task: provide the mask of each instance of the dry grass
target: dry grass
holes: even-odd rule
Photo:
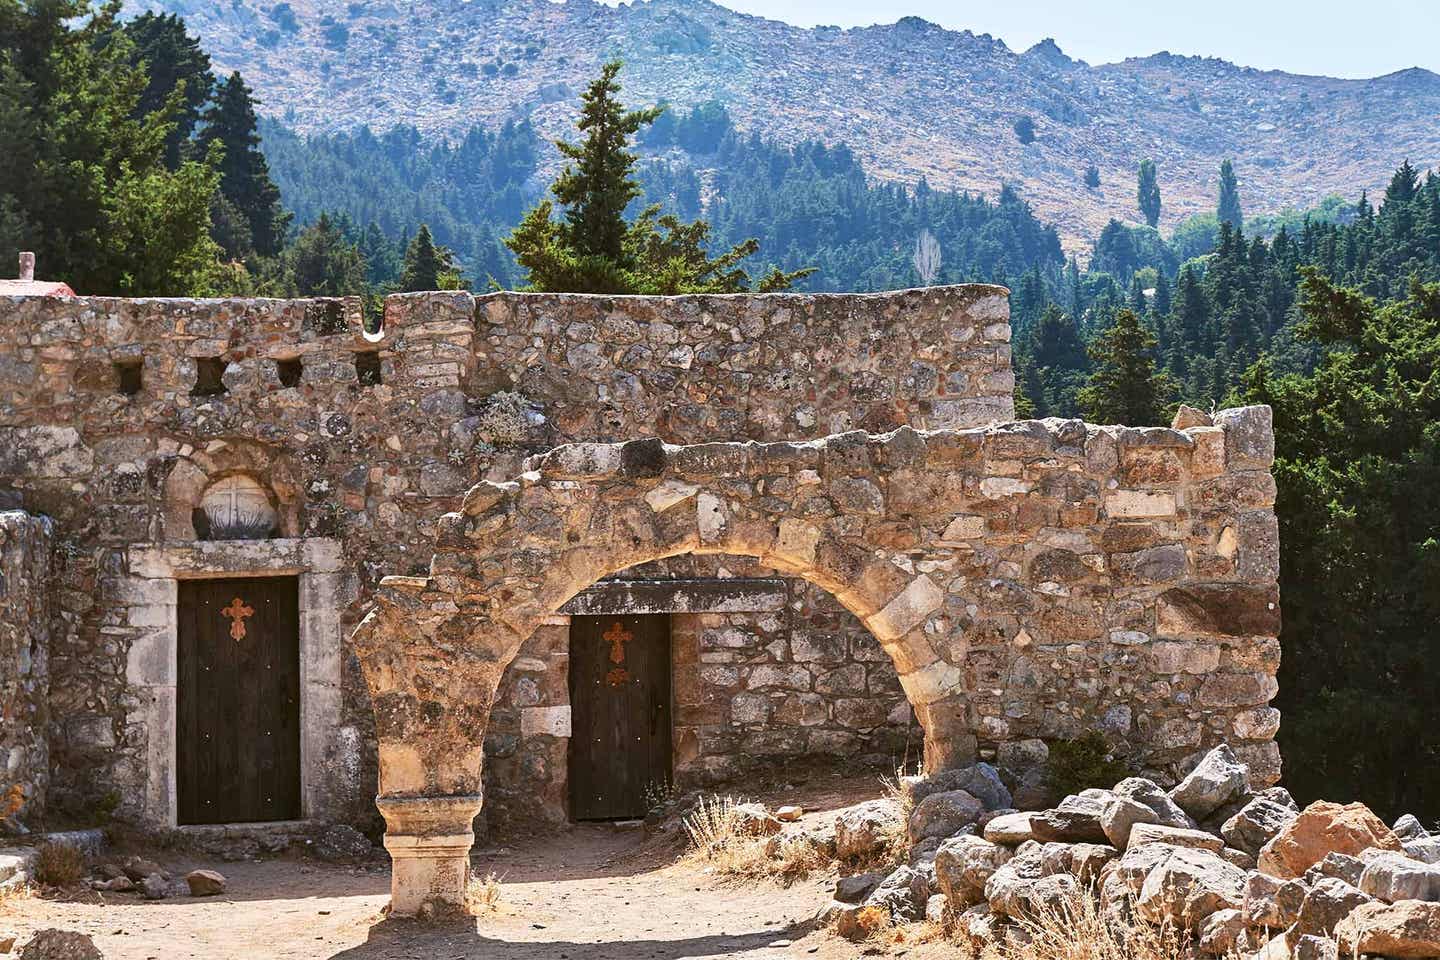
[[[1092,896],[1083,895],[1063,906],[1042,910],[1036,916],[1016,921],[1012,930],[1020,936],[1007,937],[996,943],[980,943],[970,940],[962,926],[957,936],[968,954],[981,960],[1190,960],[1189,939],[1171,923],[1153,924],[1138,920],[1128,923],[1114,923],[1108,920]]]
[[[65,887],[73,885],[84,879],[88,871],[84,853],[76,847],[64,844],[44,843],[38,849],[38,858],[36,864],[36,877],[41,883],[52,886]]]
[[[737,812],[738,802],[733,797],[701,797],[694,810],[681,820],[691,844],[686,858],[704,865],[723,878],[735,880],[769,879],[786,886],[808,877],[811,873],[829,868],[829,860],[814,842],[802,835],[788,834],[757,836],[746,828],[746,820]]]
[[[911,772],[902,761],[891,775],[881,777],[882,797],[894,803],[899,811],[898,821],[889,825],[885,835],[885,855],[878,858],[872,866],[892,865],[899,866],[908,863],[909,848],[908,825],[914,806],[912,797],[903,787],[903,779],[908,776],[924,776],[923,766],[917,764]]]
[[[472,914],[490,913],[496,911],[501,899],[502,889],[501,882],[494,872],[490,872],[482,879],[477,876],[472,876],[466,889],[466,906]]]
[[[0,910],[19,901],[29,899],[35,896],[37,891],[31,884],[24,882],[17,882],[13,881],[0,885]]]

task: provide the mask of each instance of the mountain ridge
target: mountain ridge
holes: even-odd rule
[[[545,136],[568,136],[578,94],[606,58],[625,58],[625,98],[636,104],[665,100],[683,108],[711,100],[723,102],[740,127],[786,143],[815,139],[850,145],[875,177],[992,194],[1009,182],[1060,229],[1070,250],[1083,249],[1111,216],[1135,222],[1135,167],[1147,155],[1157,161],[1163,201],[1162,227],[1214,207],[1219,160],[1234,156],[1248,214],[1311,206],[1328,194],[1379,190],[1402,158],[1424,167],[1440,165],[1440,75],[1415,67],[1368,79],[1341,79],[1243,67],[1221,59],[1163,52],[1095,66],[1068,56],[1052,38],[1018,53],[993,36],[946,28],[914,16],[872,26],[805,28],[731,10],[708,0],[651,0],[612,7],[589,0],[362,0],[341,5],[314,0],[235,0],[223,5],[194,0],[129,0],[128,9],[181,13],[221,70],[239,69],[256,91],[263,111],[305,132],[410,124],[434,136],[529,116]],[[1023,145],[1011,127],[1022,116],[1035,123],[1037,141]],[[1087,190],[1083,175],[1091,163],[1100,171],[1101,187]]]

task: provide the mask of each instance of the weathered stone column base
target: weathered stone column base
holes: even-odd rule
[[[419,915],[427,904],[439,913],[463,910],[469,877],[469,854],[474,838],[472,823],[483,803],[480,795],[446,797],[376,798],[376,804],[388,824],[384,844],[392,858],[392,890],[390,917],[409,917]]]

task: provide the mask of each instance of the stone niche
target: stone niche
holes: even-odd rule
[[[273,538],[279,534],[279,516],[272,503],[269,493],[254,479],[241,473],[220,478],[206,489],[191,518],[198,540],[264,540]]]

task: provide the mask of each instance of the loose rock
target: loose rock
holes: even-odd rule
[[[986,884],[995,871],[1012,859],[1013,853],[1009,848],[972,836],[961,835],[944,841],[937,852],[934,864],[938,887],[956,909],[963,909],[984,900]]]
[[[1019,812],[1011,814],[1005,814],[995,817],[987,822],[983,829],[984,838],[994,843],[1012,846],[1016,846],[1034,838],[1033,829],[1031,824],[1032,814],[1028,812]]]
[[[198,869],[186,874],[184,879],[192,896],[213,896],[225,892],[226,886],[226,878],[218,872],[205,869]]]
[[[1257,860],[1260,871],[1284,878],[1298,877],[1332,851],[1356,856],[1371,848],[1403,852],[1399,838],[1362,803],[1342,805],[1325,801],[1316,801],[1308,806],[1263,847]]]
[[[1142,845],[1148,843],[1161,843],[1179,847],[1207,850],[1218,855],[1225,846],[1220,838],[1199,830],[1173,827],[1156,824],[1136,824],[1130,833],[1129,846]]]
[[[966,790],[953,790],[929,795],[916,805],[910,816],[908,831],[910,841],[914,843],[928,837],[952,837],[965,827],[971,826],[984,811],[984,804]]]
[[[1366,863],[1358,884],[1359,888],[1372,897],[1392,903],[1401,900],[1440,901],[1440,867],[1415,860],[1398,853],[1383,851],[1366,858]]]
[[[1168,856],[1147,874],[1135,904],[1136,911],[1142,918],[1157,922],[1168,920],[1186,929],[1196,929],[1205,918],[1222,909],[1240,909],[1243,905],[1246,874],[1210,851],[1170,846]],[[1168,849],[1156,844],[1156,849]]]
[[[1108,838],[1101,824],[1101,817],[1109,802],[1092,796],[1072,795],[1067,797],[1056,807],[1031,816],[1031,828],[1036,839],[1046,841],[1107,843]]]
[[[1359,906],[1336,926],[1340,955],[1375,954],[1390,957],[1415,958],[1440,956],[1440,904],[1420,901],[1404,901],[1390,905],[1378,901]]]
[[[20,960],[103,960],[103,955],[89,936],[78,932],[51,928],[39,931],[34,936],[21,951]]]
[[[1191,817],[1201,820],[1249,791],[1249,768],[1240,762],[1228,744],[1221,744],[1205,755],[1197,765],[1170,793],[1170,798]]]
[[[1295,811],[1274,801],[1256,796],[1238,812],[1226,820],[1219,829],[1227,844],[1257,857],[1262,847],[1279,833],[1281,829],[1298,815]]]
[[[368,859],[372,854],[374,849],[368,838],[358,830],[346,824],[334,824],[325,829],[312,846],[312,852],[317,858],[333,863],[353,863]]]
[[[1301,907],[1291,938],[1301,935],[1328,935],[1334,932],[1336,925],[1358,907],[1373,900],[1369,895],[1339,879],[1327,877],[1317,882],[1307,895]]]
[[[889,838],[900,829],[901,823],[899,807],[894,801],[886,799],[866,802],[844,811],[835,821],[835,834],[836,856],[842,860],[862,859],[883,851],[889,842]]]

